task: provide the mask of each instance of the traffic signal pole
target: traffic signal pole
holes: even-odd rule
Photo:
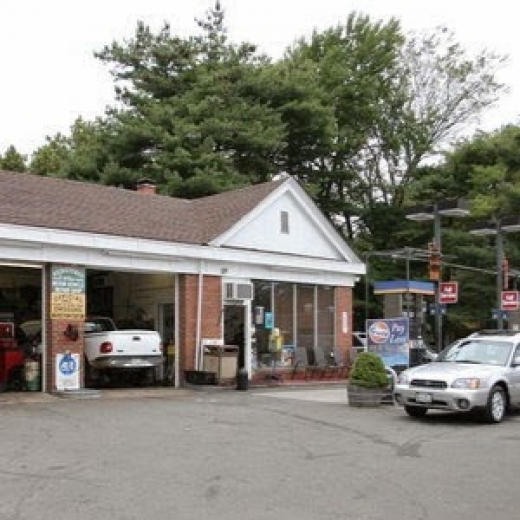
[[[503,274],[504,262],[503,239],[502,235],[501,222],[499,218],[497,218],[496,223],[496,267],[497,271],[496,286],[496,297],[497,319],[497,330],[503,329],[502,297],[502,292],[504,284]]]
[[[440,216],[437,204],[435,204],[433,208],[434,218],[434,246],[436,249],[440,260],[438,280],[436,284],[435,299],[435,311],[436,347],[439,353],[442,349],[442,331],[443,327],[442,318],[442,314],[440,304],[440,284],[442,280],[442,255],[441,232],[441,223]]]

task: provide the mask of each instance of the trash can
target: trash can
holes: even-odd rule
[[[241,391],[245,391],[248,390],[249,382],[249,375],[246,369],[242,367],[238,370],[236,378],[237,378],[237,382],[236,389]]]
[[[28,358],[25,360],[24,367],[24,376],[26,387],[28,391],[40,391],[40,364],[38,360]]]
[[[235,379],[237,374],[238,354],[238,347],[233,345],[215,346],[206,346],[204,353],[203,370],[209,372],[214,372],[216,375],[217,382],[233,380]]]

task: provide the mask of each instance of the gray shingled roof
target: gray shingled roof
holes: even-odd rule
[[[0,171],[0,223],[30,226],[141,238],[179,243],[205,244],[225,232],[252,210],[281,184],[283,180],[265,183],[192,201],[159,195],[149,195],[125,189],[22,173]]]

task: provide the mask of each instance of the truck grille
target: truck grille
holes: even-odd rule
[[[416,387],[429,388],[442,389],[447,388],[447,383],[443,381],[432,380],[414,379],[410,382],[410,386]]]

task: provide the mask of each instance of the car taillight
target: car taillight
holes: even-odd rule
[[[104,353],[104,354],[112,352],[113,348],[113,346],[111,342],[103,342],[100,346],[99,351],[100,349],[100,353]]]

